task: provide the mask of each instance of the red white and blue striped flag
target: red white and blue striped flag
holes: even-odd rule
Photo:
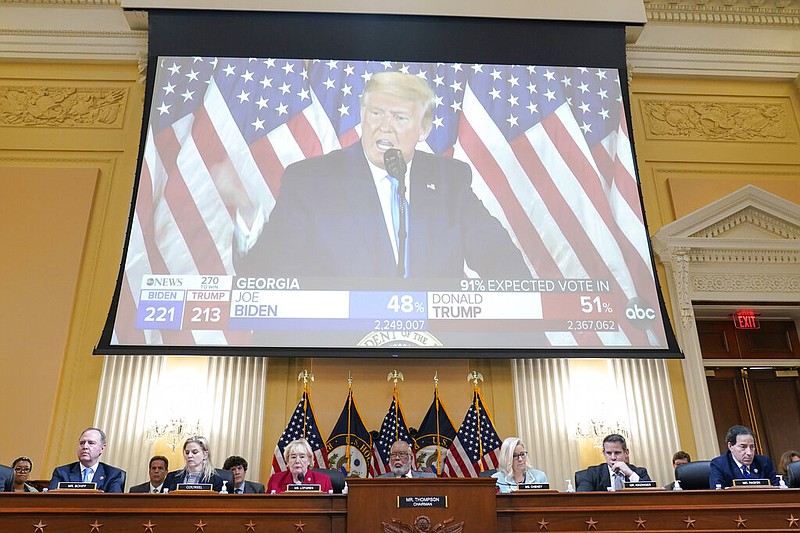
[[[328,468],[327,451],[316,420],[307,389],[303,394],[294,412],[275,447],[273,456],[271,473],[284,471],[288,469],[283,453],[286,445],[296,439],[305,438],[311,446],[314,457],[309,467]]]
[[[291,163],[356,143],[360,135],[359,96],[372,73],[387,70],[403,71],[427,79],[437,96],[432,132],[417,148],[467,161],[473,169],[473,189],[521,249],[534,278],[556,279],[575,278],[611,280],[612,292],[603,298],[609,308],[624,309],[635,297],[659,307],[617,71],[612,69],[506,65],[183,57],[159,59],[121,295],[112,344],[248,344],[248,333],[209,329],[188,331],[135,330],[136,309],[143,276],[150,274],[234,274],[233,256],[252,247],[278,196],[283,169]],[[658,319],[647,333],[622,320],[617,331],[546,332],[547,343],[554,346],[667,346],[663,326]],[[545,319],[558,320],[559,299],[570,295],[546,294]]]
[[[370,460],[370,477],[377,477],[390,471],[391,470],[390,459],[390,449],[393,443],[400,440],[408,442],[411,447],[413,452],[413,441],[410,436],[399,399],[395,388],[392,401],[388,411],[384,418],[377,438],[373,440],[372,454]]]
[[[478,477],[480,472],[496,468],[498,464],[497,455],[502,443],[496,431],[490,415],[484,405],[484,401],[480,392],[476,389],[473,394],[473,400],[468,410],[445,459],[442,475],[446,477]]]

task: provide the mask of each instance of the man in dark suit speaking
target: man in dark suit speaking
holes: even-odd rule
[[[580,492],[591,491],[606,491],[611,487],[615,490],[621,489],[624,482],[650,481],[646,468],[629,464],[629,452],[624,436],[617,434],[610,434],[604,438],[602,445],[603,452],[606,462],[602,464],[589,467],[585,470],[576,473],[576,491]]]
[[[733,479],[768,479],[772,485],[778,486],[779,482],[773,462],[768,456],[755,454],[755,441],[752,431],[745,426],[737,425],[730,428],[726,435],[728,450],[720,456],[713,459],[710,464],[709,479],[709,488],[714,489],[718,485],[723,488],[733,486]]]
[[[97,489],[107,493],[112,492],[120,493],[124,491],[126,476],[125,471],[98,461],[100,457],[106,448],[106,434],[98,428],[87,428],[80,436],[77,450],[78,462],[55,467],[48,489],[58,488],[58,482],[92,482],[97,484]]]
[[[465,265],[483,277],[523,279],[532,277],[522,255],[503,226],[490,213],[471,188],[472,176],[470,167],[464,162],[416,150],[417,143],[425,140],[431,130],[435,97],[427,82],[417,76],[395,72],[380,72],[372,75],[361,97],[361,141],[349,147],[289,165],[282,177],[280,194],[261,235],[248,253],[236,262],[237,276],[303,276],[376,278],[399,277],[434,278],[464,278]]]

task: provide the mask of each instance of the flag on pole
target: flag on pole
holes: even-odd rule
[[[373,441],[372,454],[370,462],[370,473],[371,477],[377,477],[390,471],[390,457],[389,457],[391,445],[398,440],[402,440],[408,442],[413,447],[413,443],[409,433],[399,400],[396,385],[393,394],[393,398],[388,411],[384,418],[379,434],[378,438]]]
[[[342,470],[347,477],[355,477],[366,478],[369,472],[369,463],[372,451],[372,437],[366,427],[356,405],[351,387],[341,414],[325,444],[329,468],[333,469]]]
[[[438,386],[434,391],[434,398],[425,416],[418,429],[415,441],[417,469],[430,471],[438,475],[442,473],[443,463],[456,435],[456,430],[438,394]]]
[[[306,388],[297,406],[275,448],[273,457],[271,473],[288,470],[283,454],[285,446],[295,439],[305,438],[311,446],[313,454],[313,462],[310,467],[316,466],[322,468],[327,468],[328,462],[326,449],[319,430],[307,388]]]
[[[490,415],[486,409],[481,393],[476,387],[473,394],[473,400],[468,410],[445,459],[442,475],[446,477],[478,477],[480,472],[498,467],[497,454],[502,443],[496,431]]]

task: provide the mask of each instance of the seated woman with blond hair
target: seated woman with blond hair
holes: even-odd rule
[[[202,436],[193,436],[184,441],[183,450],[185,465],[182,469],[168,473],[164,481],[163,488],[172,491],[176,490],[178,484],[211,484],[214,491],[221,492],[225,487],[225,492],[232,493],[233,485],[233,473],[229,471],[215,468],[212,462],[210,446],[207,439]]]
[[[496,485],[498,493],[509,493],[517,490],[520,484],[548,483],[546,473],[532,467],[528,460],[528,455],[524,445],[518,437],[507,437],[502,444],[498,457],[499,468],[492,476],[496,480]]]
[[[326,493],[333,490],[330,479],[326,474],[314,471],[310,468],[313,462],[313,452],[309,443],[306,439],[301,438],[292,441],[284,447],[283,454],[288,470],[274,473],[269,479],[266,494],[275,494],[285,492],[288,484],[319,484],[321,492]]]

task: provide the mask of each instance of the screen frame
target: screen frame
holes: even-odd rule
[[[149,22],[148,65],[142,130],[136,174],[120,270],[107,322],[93,353],[97,355],[233,355],[343,357],[472,358],[592,358],[683,358],[668,316],[657,273],[653,274],[668,345],[666,349],[614,347],[485,348],[313,347],[285,347],[205,345],[179,346],[155,345],[114,345],[112,339],[132,225],[154,88],[155,74],[158,56],[203,56],[313,58],[360,60],[390,59],[396,61],[531,64],[617,68],[619,75],[623,102],[632,149],[635,153],[628,87],[625,47],[626,24],[619,22],[558,21],[500,18],[456,17],[417,15],[221,11],[148,9]],[[655,266],[652,244],[647,238],[651,264]],[[640,187],[639,194],[644,222],[647,228]]]

